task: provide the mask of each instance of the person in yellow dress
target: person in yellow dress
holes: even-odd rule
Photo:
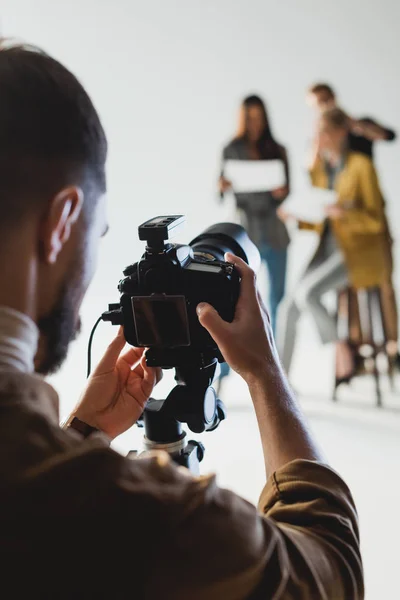
[[[356,289],[380,286],[391,278],[391,264],[387,251],[387,228],[383,198],[374,166],[370,158],[362,154],[348,150],[348,119],[346,114],[337,107],[322,113],[319,123],[318,143],[309,170],[312,185],[323,189],[334,189],[337,193],[337,202],[326,209],[326,219],[321,224],[299,223],[299,228],[315,230],[321,236],[318,248],[292,296],[285,299],[278,316],[277,339],[278,350],[286,372],[290,371],[295,343],[297,323],[304,310],[309,310],[313,316],[323,343],[337,342],[340,352],[342,367],[336,378],[346,380],[352,375],[354,368],[352,353],[347,341],[338,341],[335,317],[327,310],[322,301],[322,295],[331,290],[338,290],[348,285]],[[284,220],[290,216],[281,211],[280,215]]]

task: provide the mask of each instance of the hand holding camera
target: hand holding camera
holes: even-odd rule
[[[89,379],[86,387],[78,404],[73,413],[77,417],[82,421],[93,427],[102,431],[112,439],[129,429],[141,415],[145,405],[152,392],[154,387],[162,379],[162,369],[146,366],[145,349],[132,347],[124,352],[126,343],[122,327],[118,334],[108,347],[103,357]]]
[[[236,371],[249,384],[258,377],[265,375],[271,362],[278,361],[271,325],[267,311],[257,291],[255,272],[241,259],[227,252],[224,259],[234,265],[241,277],[241,289],[239,299],[237,303],[234,320],[230,323],[224,321],[210,304],[202,303],[198,306],[197,311],[200,322],[212,336],[230,367]]]

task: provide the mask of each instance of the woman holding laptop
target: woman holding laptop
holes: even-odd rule
[[[384,210],[384,204],[375,169],[370,157],[348,150],[348,116],[336,107],[322,114],[319,121],[319,135],[309,171],[312,185],[321,188],[335,190],[337,194],[337,202],[326,208],[326,219],[320,224],[299,222],[299,228],[315,230],[320,236],[320,243],[314,256],[291,298],[285,300],[280,311],[277,329],[277,345],[284,368],[289,372],[295,343],[297,323],[303,311],[307,309],[311,312],[323,343],[335,341],[338,345],[338,358],[337,385],[350,380],[355,370],[355,356],[348,342],[337,340],[336,321],[321,302],[321,298],[327,291],[339,289],[349,284],[356,289],[380,286],[391,277],[391,267],[386,250],[387,226]],[[289,217],[283,206],[279,214],[284,221]]]
[[[281,203],[289,195],[289,167],[285,148],[277,142],[272,134],[265,105],[259,96],[252,95],[244,99],[241,108],[238,132],[231,142],[224,148],[221,175],[219,181],[219,189],[223,200],[225,191],[232,190],[235,197],[238,214],[240,222],[246,229],[250,237],[259,249],[262,260],[268,269],[270,286],[269,291],[269,307],[272,326],[275,332],[277,308],[284,295],[285,287],[287,256],[287,249],[290,239],[285,225],[277,216],[277,209]],[[234,181],[231,182],[225,173],[227,164],[229,160],[238,161],[282,161],[283,179],[279,187],[271,190],[247,191],[236,191]]]

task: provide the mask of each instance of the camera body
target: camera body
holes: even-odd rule
[[[161,216],[150,220],[139,227],[139,239],[147,241],[146,250],[141,259],[124,270],[125,277],[119,282],[120,302],[126,341],[131,345],[148,347],[147,363],[165,368],[188,365],[193,367],[206,366],[216,359],[223,362],[223,357],[214,341],[206,330],[200,325],[196,312],[197,305],[202,302],[210,303],[223,319],[229,322],[233,320],[240,291],[240,277],[234,266],[223,260],[225,249],[233,249],[221,242],[220,226],[212,226],[188,245],[166,243],[169,238],[184,222],[184,216]],[[217,236],[219,240],[217,249],[214,241]],[[213,228],[218,230],[218,234],[213,232]]]

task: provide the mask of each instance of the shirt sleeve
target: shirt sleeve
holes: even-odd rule
[[[222,152],[220,165],[220,169],[219,176],[220,178],[224,177],[226,160],[229,158],[229,147],[225,147]],[[221,190],[219,193],[219,199],[220,203],[224,203],[224,194]]]
[[[215,477],[189,478],[181,497],[182,507],[172,535],[156,550],[162,558],[157,565],[157,576],[145,583],[145,598],[170,598],[176,600],[262,599],[329,600],[354,600],[363,598],[363,583],[356,510],[348,488],[336,473],[327,467],[317,463],[299,460],[291,463],[272,475],[262,494],[258,513],[255,507],[231,492],[217,487]]]
[[[224,175],[225,162],[227,158],[227,153],[226,148],[224,148],[221,155],[220,170],[220,177],[223,177]]]
[[[366,157],[362,157],[357,176],[358,176],[359,194],[361,202],[360,206],[346,210],[343,220],[347,230],[352,233],[359,234],[374,234],[381,233],[385,230],[384,208],[383,199],[377,175],[376,170],[371,160]]]
[[[290,192],[290,169],[288,155],[287,151],[283,146],[281,149],[282,155],[282,159],[284,163],[285,172],[286,178],[286,185],[288,188],[288,196]]]
[[[374,125],[379,127],[384,130],[385,134],[385,140],[388,141],[393,141],[395,140],[397,136],[395,131],[389,128],[383,126],[379,123],[377,123],[374,119],[367,117],[365,117],[359,120],[363,123]]]

